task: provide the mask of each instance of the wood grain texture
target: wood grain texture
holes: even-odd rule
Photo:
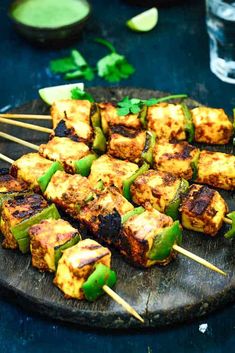
[[[114,290],[131,304],[145,320],[146,324],[142,325],[129,315],[106,295],[94,303],[89,303],[85,301],[65,300],[62,293],[52,283],[53,275],[39,272],[31,266],[30,256],[25,256],[20,253],[0,248],[0,291],[10,299],[29,310],[58,319],[75,323],[83,326],[113,328],[146,327],[166,326],[200,317],[217,309],[234,300],[235,288],[235,280],[234,276],[235,264],[234,252],[235,248],[235,242],[224,239],[223,234],[227,226],[225,225],[215,240],[198,233],[184,231],[184,237],[182,246],[211,262],[229,274],[226,278],[203,267],[179,255],[175,261],[165,268],[156,267],[146,270],[141,270],[133,267],[122,259],[118,253],[112,249],[113,257],[113,268],[117,271],[118,281]],[[125,96],[145,98],[161,96],[165,93],[145,89],[125,88],[92,88],[88,90],[98,101],[112,101],[119,100]],[[47,137],[43,134],[10,126],[2,125],[1,130],[22,138],[37,144],[45,142]],[[0,151],[14,159],[31,150],[0,139]],[[48,114],[48,107],[40,101],[33,101],[14,110],[15,113],[21,113]],[[227,200],[230,210],[235,209],[234,192],[220,191],[223,197]],[[234,148],[230,145],[218,147],[206,147],[211,150],[219,150],[234,154]],[[188,99],[187,103],[193,106],[198,104],[194,101]],[[50,127],[50,122],[43,122],[39,125]],[[0,167],[6,167],[8,164],[1,162]]]

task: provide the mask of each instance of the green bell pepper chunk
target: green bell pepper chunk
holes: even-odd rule
[[[182,229],[181,229],[179,221],[175,221],[170,227],[166,227],[160,234],[156,235],[155,239],[154,239],[152,247],[150,250],[147,255],[150,260],[162,261],[168,257],[169,257],[172,250],[172,248],[175,243],[180,244],[182,241]]]
[[[83,283],[82,287],[85,297],[88,301],[95,301],[100,295],[104,294],[103,287],[105,285],[111,287],[115,285],[117,278],[115,271],[111,270],[110,268],[100,263],[94,266],[96,270],[88,277],[87,281]]]
[[[132,210],[131,210],[124,214],[121,218],[121,222],[122,224],[126,222],[129,218],[135,215],[143,214],[142,213],[146,210],[141,206],[139,207],[137,207]]]
[[[232,212],[228,214],[227,215],[228,218],[232,220],[231,228],[228,232],[227,231],[224,235],[225,238],[229,239],[235,237],[235,211]]]
[[[48,219],[57,219],[61,218],[59,213],[55,205],[53,204],[52,204],[40,212],[25,220],[15,226],[11,227],[11,231],[14,237],[19,245],[21,244],[21,248],[20,250],[24,253],[28,252],[29,248],[29,237],[28,232],[29,228],[35,224],[39,223],[41,220]],[[23,239],[25,240],[23,241],[19,241]]]
[[[61,245],[54,247],[54,256],[55,268],[57,268],[59,259],[60,259],[63,253],[63,251],[73,246],[79,242],[80,240],[81,242],[81,237],[79,233],[75,234],[73,237],[65,243]]]
[[[188,142],[192,142],[194,141],[195,131],[194,125],[192,120],[192,116],[190,111],[186,105],[185,104],[181,104],[181,107],[185,117],[186,122],[185,127],[185,129],[187,137]]]
[[[143,151],[141,156],[144,161],[151,165],[153,164],[153,151],[156,141],[156,135],[154,132],[146,131],[146,140],[145,147]]]
[[[145,161],[142,166],[133,174],[127,179],[123,182],[123,195],[127,200],[131,201],[132,197],[131,196],[130,188],[132,184],[138,176],[142,174],[149,169],[149,166]]]
[[[179,217],[179,209],[181,201],[181,196],[188,191],[189,185],[188,181],[184,179],[182,179],[180,183],[179,187],[173,199],[174,200],[171,200],[167,207],[165,211],[165,214],[171,217],[174,221],[178,219]]]
[[[79,175],[85,176],[87,177],[90,173],[91,166],[94,160],[95,160],[98,158],[96,154],[88,154],[88,155],[84,157],[79,160],[74,162],[75,170],[76,174],[81,174]]]
[[[193,172],[191,181],[193,182],[194,181],[197,179],[198,171],[198,163],[200,155],[200,151],[197,156],[195,158],[191,163],[191,165],[190,163]]]
[[[94,127],[94,132],[95,136],[93,142],[92,148],[96,153],[100,154],[105,153],[106,149],[106,139],[102,130],[100,127]]]
[[[40,177],[39,177],[37,181],[39,185],[42,192],[46,192],[45,191],[52,177],[56,172],[56,171],[61,170],[61,171],[64,170],[64,169],[60,162],[56,161],[52,163],[52,164],[44,174]]]
[[[93,103],[91,107],[91,111],[90,115],[91,123],[93,128],[97,127],[101,127],[101,120],[99,108],[97,104],[95,103]]]
[[[147,122],[146,118],[147,114],[147,109],[148,109],[146,105],[143,105],[143,106],[138,116],[143,127],[144,128],[148,127],[147,126]]]

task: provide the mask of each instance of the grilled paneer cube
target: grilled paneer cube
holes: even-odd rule
[[[26,182],[29,187],[38,191],[39,189],[38,183],[38,179],[44,175],[52,165],[53,161],[48,160],[44,158],[37,153],[29,153],[25,155],[24,155],[14,162],[13,163],[10,169],[10,171],[11,175],[19,180]]]
[[[72,216],[76,218],[78,214],[80,207],[88,201],[93,198],[94,192],[92,188],[88,179],[77,174],[73,175],[68,174],[62,171],[57,171],[53,176],[50,181],[44,194],[47,199],[52,201],[58,206],[64,209],[68,213]]]
[[[197,177],[196,182],[210,185],[214,187],[223,189],[228,190],[235,190],[235,155],[226,154],[221,152],[214,152],[203,150],[200,155],[198,162],[198,173]]]
[[[92,185],[96,185],[99,180],[102,180],[104,186],[108,186],[113,185],[117,187],[120,192],[122,192],[122,187],[123,181],[129,178],[133,174],[137,171],[138,165],[133,163],[113,158],[107,155],[103,155],[94,161],[91,167],[91,171],[89,176],[89,180]]]
[[[159,211],[164,213],[166,209],[169,204],[174,198],[180,186],[181,179],[169,173],[165,172],[157,171],[153,170],[149,170],[136,178],[131,187],[131,191],[132,197],[133,202],[146,208],[147,209],[155,208]]]
[[[108,145],[108,154],[114,157],[119,158],[124,160],[128,160],[131,162],[138,163],[141,159],[141,155],[143,151],[145,146],[146,136],[146,131],[140,131],[126,128],[118,126],[112,126],[110,137]]]
[[[32,195],[21,196],[17,196],[12,199],[7,200],[3,202],[2,207],[1,227],[1,231],[4,236],[4,240],[2,244],[5,248],[9,248],[14,249],[18,248],[18,244],[13,233],[13,228],[19,224],[35,215],[45,209],[48,205],[45,199],[41,196],[37,194],[30,194]]]
[[[232,124],[223,109],[218,109],[201,106],[191,110],[193,122],[195,130],[195,141],[210,144],[224,144],[228,143],[233,133],[233,128]]]
[[[110,187],[103,191],[98,194],[96,199],[88,203],[83,207],[81,209],[79,216],[79,220],[97,237],[102,237],[102,239],[109,243],[113,243],[115,239],[113,235],[119,232],[121,223],[121,216],[130,211],[134,208],[132,204],[128,201],[119,193],[115,187]],[[109,224],[112,228],[108,229]]]
[[[114,104],[110,103],[99,103],[103,131],[104,131],[106,135],[109,131],[109,127],[119,125],[128,128],[136,129],[140,129],[143,127],[139,118],[139,113],[137,114],[128,114],[124,116],[119,116],[117,113],[117,108]]]
[[[154,168],[160,171],[164,171],[172,173],[176,176],[181,177],[187,180],[191,179],[193,177],[194,169],[194,164],[196,164],[198,157],[200,152],[199,149],[191,145],[186,142],[182,142],[180,143],[176,143],[172,144],[168,143],[160,144],[156,144],[154,150]]]
[[[182,219],[182,225],[187,229],[191,229],[195,231],[204,233],[213,236],[217,234],[223,223],[223,219],[225,215],[228,211],[228,208],[224,200],[218,192],[206,186],[198,185],[193,183],[190,188],[189,192],[184,198],[180,208]]]
[[[148,107],[147,116],[148,129],[154,131],[156,134],[156,141],[160,143],[172,141],[177,140],[186,140],[186,135],[185,128],[186,122],[184,113],[180,104],[159,103],[155,105]]]
[[[60,121],[64,120],[68,129],[74,129],[75,134],[82,140],[86,142],[91,141],[92,137],[92,129],[90,125],[90,121],[91,103],[87,100],[78,100],[68,99],[66,100],[58,100],[54,102],[51,108],[51,114],[53,122],[53,128],[55,129]]]
[[[32,265],[37,268],[41,271],[55,271],[58,261],[62,254],[62,251],[76,244],[81,238],[78,230],[71,226],[70,223],[62,219],[55,220],[53,219],[49,219],[47,220],[43,220],[38,224],[33,225],[29,230],[30,242],[30,248],[32,256]]]
[[[124,255],[129,259],[135,264],[139,266],[146,267],[152,266],[153,264],[158,263],[165,265],[170,262],[173,253],[167,258],[161,261],[157,261],[149,259],[148,254],[152,248],[156,237],[161,234],[164,229],[165,228],[170,226],[174,223],[170,217],[163,214],[154,209],[150,210],[147,210],[139,215],[135,215],[131,217],[123,224],[121,233],[119,237],[119,242],[118,246],[120,251]]]
[[[75,173],[75,161],[79,160],[85,156],[89,153],[89,147],[85,144],[81,142],[76,142],[66,137],[55,137],[46,144],[40,145],[39,150],[39,154],[45,158],[49,159],[53,161],[60,161],[66,171],[70,173]]]
[[[62,256],[59,260],[55,278],[54,279],[54,284],[64,293],[66,298],[84,299],[84,294],[82,288],[83,284],[91,274],[93,272],[95,264],[100,263],[110,268],[111,256],[111,252],[106,248],[102,246],[94,240],[86,239],[81,241],[74,246],[64,251]]]
[[[14,177],[9,174],[2,174],[4,175],[0,175],[0,211],[1,209],[2,203],[3,201],[18,195],[26,193],[28,189],[27,184],[20,180],[15,179]]]

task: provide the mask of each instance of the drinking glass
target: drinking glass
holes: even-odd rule
[[[209,35],[210,47],[210,67],[212,72],[223,81],[235,84],[235,1],[223,0],[206,0],[206,16],[207,30]]]

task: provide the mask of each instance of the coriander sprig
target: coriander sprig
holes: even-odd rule
[[[84,92],[86,91],[79,89],[81,88],[76,87],[71,90],[71,97],[72,99],[83,100],[87,100],[91,102],[94,102],[95,101],[91,94],[87,93],[89,92]]]
[[[117,103],[118,109],[117,108],[117,113],[119,116],[123,116],[127,115],[131,113],[136,114],[140,112],[144,105],[148,106],[148,107],[159,103],[162,102],[175,99],[183,99],[189,97],[185,94],[178,94],[176,95],[171,95],[159,98],[152,98],[145,100],[140,99],[136,98],[131,98],[131,99],[127,96]]]

